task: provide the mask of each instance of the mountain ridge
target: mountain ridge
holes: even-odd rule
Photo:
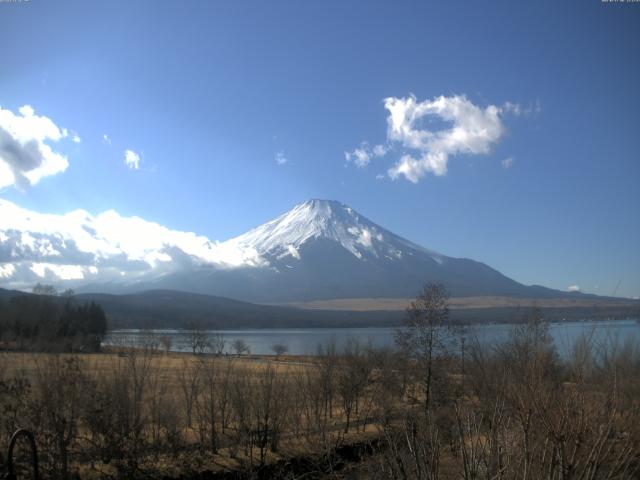
[[[333,200],[314,199],[302,202],[275,218],[225,242],[215,242],[191,232],[174,231],[137,217],[121,217],[111,210],[95,216],[82,210],[59,216],[32,213],[0,199],[0,210],[7,214],[0,233],[0,286],[28,290],[37,282],[53,284],[60,289],[72,288],[79,292],[128,293],[157,289],[179,290],[231,298],[256,303],[280,303],[347,298],[387,297],[396,298],[413,298],[427,282],[441,282],[454,297],[501,296],[520,298],[570,297],[577,294],[536,286],[525,286],[483,263],[467,258],[449,257],[403,238],[375,223],[343,203]]]
[[[257,303],[277,303],[359,297],[414,297],[425,282],[438,282],[444,284],[452,296],[506,296],[520,298],[539,297],[543,298],[572,296],[572,292],[564,292],[541,286],[525,286],[483,263],[472,259],[450,257],[418,245],[381,227],[339,201],[313,199],[301,203],[276,218],[222,243],[226,248],[255,252],[265,265],[222,270],[204,268],[170,274],[151,282],[137,284],[137,290],[165,288],[219,295]]]

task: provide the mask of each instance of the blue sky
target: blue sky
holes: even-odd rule
[[[576,284],[585,291],[610,295],[619,281],[619,295],[640,296],[640,187],[638,116],[640,109],[640,3],[603,3],[599,0],[504,2],[246,2],[242,1],[102,2],[34,0],[0,4],[0,107],[16,114],[24,104],[69,132],[67,137],[49,144],[68,160],[68,169],[27,187],[4,186],[0,198],[37,212],[61,214],[80,208],[95,214],[114,208],[122,217],[135,215],[175,230],[190,231],[223,241],[270,219],[311,197],[341,200],[383,227],[441,253],[481,260],[520,282],[564,289]],[[412,94],[419,103],[440,98],[463,98],[482,111],[492,106],[500,109],[500,135],[474,152],[450,151],[444,176],[427,171],[414,183],[401,174],[394,179],[388,173],[404,153],[402,145],[389,139],[385,98],[409,99]],[[364,141],[390,150],[360,167],[344,158]],[[447,129],[447,122],[426,118],[417,120],[416,128]],[[139,155],[139,168],[129,168],[124,161],[126,149]]]

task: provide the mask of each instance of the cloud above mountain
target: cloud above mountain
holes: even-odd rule
[[[196,268],[205,264],[221,270],[241,266],[257,266],[265,263],[254,250],[227,243],[216,242],[195,233],[172,230],[159,224],[136,217],[123,217],[112,209],[94,216],[83,210],[76,210],[63,215],[43,214],[22,208],[6,200],[0,199],[0,283],[11,288],[28,288],[36,282],[80,281],[84,283],[114,281],[132,282],[141,277],[157,277],[179,269]]]
[[[438,176],[446,175],[450,158],[457,155],[473,155],[488,154],[491,150],[502,138],[506,130],[502,118],[504,114],[513,113],[518,104],[508,103],[501,107],[492,104],[484,108],[473,103],[465,95],[441,96],[419,102],[413,94],[406,97],[389,97],[384,100],[384,105],[387,112],[387,135],[386,142],[390,147],[377,146],[372,149],[368,147],[368,142],[362,142],[361,146],[350,152],[345,152],[346,159],[359,167],[365,166],[375,157],[384,155],[391,148],[403,153],[394,165],[387,170],[389,178],[396,179],[402,176],[411,182],[418,183],[428,172]]]
[[[287,268],[301,260],[301,249],[307,242],[317,238],[334,242],[359,261],[398,261],[418,251],[428,255],[436,262],[441,262],[441,256],[393,235],[358,214],[349,207],[334,201],[312,200],[302,203],[275,219],[225,242],[215,242],[192,232],[177,231],[138,217],[125,217],[111,209],[95,216],[84,210],[76,210],[62,215],[38,213],[21,207],[7,200],[0,199],[0,287],[30,290],[38,282],[73,288],[93,284],[134,285],[140,282],[157,282],[173,274],[184,274],[264,267],[271,271],[278,268],[273,262],[288,261]]]
[[[464,96],[440,97],[419,103],[414,95],[404,98],[387,97],[384,103],[389,113],[387,120],[388,126],[387,136],[390,141],[397,142],[407,150],[412,152],[404,155],[388,172],[390,177],[395,179],[401,175],[415,184],[428,172],[440,176],[446,174],[449,157],[459,154],[486,154],[490,152],[491,147],[499,141],[505,130],[500,117],[500,108],[494,105],[490,105],[484,109],[474,104]],[[446,122],[451,126],[436,130],[432,129],[422,121],[432,119]]]
[[[281,166],[286,164],[290,161],[289,160],[284,151],[285,150],[281,150],[277,152],[274,156],[276,164]]]
[[[54,150],[50,144],[69,136],[69,132],[65,129],[58,127],[49,117],[36,115],[32,107],[25,105],[18,109],[18,114],[14,114],[11,110],[0,107],[0,189],[9,186],[17,186],[20,190],[37,183],[43,178],[63,172],[67,169],[69,164],[66,156]],[[76,143],[80,143],[80,137],[74,133],[71,140]]]
[[[130,169],[138,170],[140,166],[140,155],[131,149],[127,149],[124,153],[124,158],[126,166]]]
[[[357,148],[352,151],[345,151],[344,154],[347,162],[353,162],[357,167],[362,168],[368,165],[373,158],[382,157],[386,154],[388,150],[386,146],[382,145],[376,145],[372,147],[366,141],[361,143],[360,147]]]

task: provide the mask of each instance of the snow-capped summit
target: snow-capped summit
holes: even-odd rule
[[[204,272],[194,280],[193,274],[175,279],[175,283],[184,288],[189,281],[188,289],[259,302],[272,302],[353,297],[412,297],[425,282],[435,281],[443,283],[454,295],[530,295],[530,290],[486,265],[469,259],[448,257],[415,244],[381,227],[346,205],[336,201],[314,199],[296,205],[289,211],[272,220],[222,244],[227,250],[252,251],[264,262],[261,266],[214,272]]]
[[[482,263],[469,259],[449,257],[426,249],[386,230],[340,202],[327,200],[310,200],[297,205],[282,215],[235,238],[219,243],[191,232],[175,231],[137,217],[122,217],[112,210],[95,216],[81,210],[63,215],[40,214],[22,209],[0,198],[0,285],[12,288],[28,288],[38,282],[51,283],[61,289],[69,287],[82,291],[119,293],[161,288],[210,294],[265,303],[355,297],[413,297],[425,282],[442,282],[454,296],[494,295],[540,297],[560,293],[522,285]]]
[[[443,257],[438,253],[429,251],[382,228],[361,215],[351,208],[337,201],[314,199],[299,204],[284,214],[236,238],[229,240],[229,244],[233,245],[243,250],[254,249],[262,256],[280,259],[287,257],[300,260],[300,247],[309,241],[315,239],[329,240],[337,243],[358,259],[365,259],[370,256],[377,258],[400,259],[405,255],[412,255],[415,250],[429,254],[436,262],[441,262]]]

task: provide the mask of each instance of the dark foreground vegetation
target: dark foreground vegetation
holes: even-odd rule
[[[95,352],[100,350],[102,340],[107,330],[107,319],[102,307],[93,302],[78,303],[73,297],[73,291],[67,291],[60,295],[51,286],[37,285],[33,294],[23,294],[0,299],[0,349],[26,351]]]
[[[10,352],[0,356],[0,452],[5,452],[10,433],[20,426],[34,430],[41,455],[41,467],[46,478],[358,478],[387,479],[608,479],[637,478],[640,466],[640,349],[636,343],[614,340],[596,345],[587,335],[575,345],[570,357],[558,356],[544,323],[536,311],[514,328],[507,342],[491,347],[464,337],[464,331],[449,321],[446,296],[439,286],[429,286],[410,308],[395,350],[379,350],[351,340],[341,352],[331,345],[322,346],[315,357],[248,358],[243,355],[218,355],[219,345],[209,353],[181,355],[164,352],[160,339],[150,336],[143,347],[93,355]]]

